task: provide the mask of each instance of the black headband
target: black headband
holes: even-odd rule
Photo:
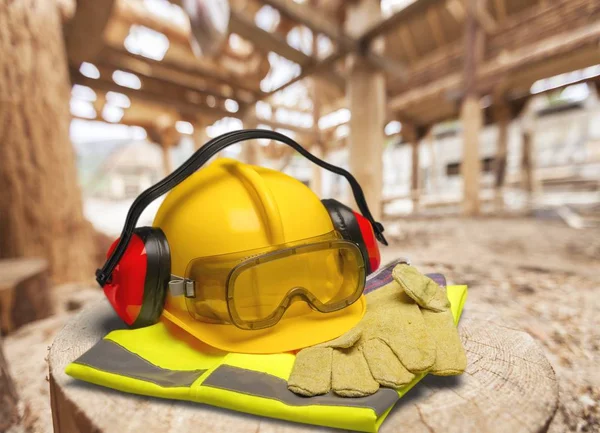
[[[292,139],[280,133],[274,131],[258,129],[250,129],[230,132],[217,137],[210,140],[179,167],[169,175],[159,182],[141,193],[136,199],[129,210],[118,244],[102,268],[96,271],[96,281],[103,287],[109,280],[114,269],[124,254],[133,234],[137,222],[142,212],[150,203],[170,190],[183,181],[201,167],[215,155],[227,147],[237,143],[253,139],[271,139],[288,145],[317,165],[329,171],[347,178],[350,185],[355,199],[361,213],[371,223],[376,237],[380,243],[387,245],[387,241],[383,235],[384,228],[382,224],[374,220],[366,202],[362,189],[354,177],[346,170],[328,163],[313,155]]]

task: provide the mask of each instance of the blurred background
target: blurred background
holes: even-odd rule
[[[211,138],[241,128],[273,129],[292,137],[314,154],[351,171],[362,185],[372,212],[384,223],[390,246],[383,251],[384,262],[403,255],[424,271],[443,272],[451,282],[470,284],[470,302],[513,322],[538,340],[559,375],[560,404],[549,431],[600,432],[600,85],[600,2],[591,0],[14,0],[0,2],[0,321],[4,356],[0,355],[0,395],[7,402],[0,411],[0,431],[52,432],[45,356],[56,334],[73,313],[103,296],[93,282],[94,269],[102,264],[107,247],[119,234],[130,205],[141,192],[171,172]],[[346,181],[315,166],[283,144],[260,140],[232,146],[217,155],[281,170],[307,184],[318,196],[353,203]],[[161,199],[145,210],[138,225],[150,225]]]

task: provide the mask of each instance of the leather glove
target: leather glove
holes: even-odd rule
[[[411,297],[420,307],[430,337],[434,343],[436,350],[436,360],[430,371],[431,374],[443,376],[463,374],[467,363],[466,355],[457,330],[445,290],[432,280],[419,272],[416,268],[406,264],[400,264],[393,269],[392,274],[395,281],[399,283],[407,295]]]
[[[434,365],[436,352],[434,342],[429,336],[425,319],[418,305],[407,294],[395,279],[390,283],[366,295],[367,303],[366,314],[356,327],[340,337],[329,342],[301,350],[297,355],[288,383],[288,388],[295,393],[306,396],[313,396],[327,393],[331,390],[338,395],[348,397],[359,397],[373,394],[379,389],[380,385],[397,388],[410,382],[416,373],[426,372]],[[418,291],[425,287],[410,287],[414,291]],[[427,298],[429,294],[419,294],[423,298]]]

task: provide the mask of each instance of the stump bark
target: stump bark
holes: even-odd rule
[[[9,259],[0,261],[0,331],[5,334],[27,323],[48,317],[53,313],[49,290],[50,288],[47,261],[42,259]]]
[[[81,196],[76,172],[74,151],[69,139],[69,125],[71,117],[69,111],[70,85],[59,10],[56,1],[38,0],[0,1],[0,258],[27,257],[43,257],[48,260],[50,275],[55,282],[74,281],[89,279],[94,267],[91,225],[83,217]]]
[[[0,335],[0,432],[7,431],[10,427],[19,422],[19,416],[17,404],[18,402],[18,396],[13,382],[7,367],[6,360],[4,356],[2,344],[2,338]]]
[[[380,432],[430,433],[436,431],[451,433],[541,432],[545,430],[555,413],[558,401],[558,387],[554,372],[538,345],[529,334],[509,326],[485,309],[476,309],[469,305],[460,324],[460,335],[467,351],[469,365],[461,377],[427,377],[399,401],[381,427]],[[334,432],[340,431],[253,416],[194,403],[137,396],[111,390],[71,379],[63,373],[65,366],[85,352],[109,331],[124,327],[105,300],[90,306],[69,322],[56,338],[50,351],[49,359],[51,398],[55,433],[112,432],[178,433],[186,429],[202,432],[220,433],[239,432],[288,433],[306,431]]]

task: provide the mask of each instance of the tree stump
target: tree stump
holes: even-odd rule
[[[58,2],[43,0],[16,0],[0,2],[0,165],[0,258],[27,257],[43,257],[48,260],[49,272],[55,283],[88,280],[95,266],[91,224],[85,220],[75,161],[75,153],[69,138],[70,113],[69,106],[71,88]]]
[[[17,404],[18,400],[18,396],[13,382],[8,370],[2,347],[2,340],[0,336],[0,432],[6,431],[13,425],[19,421],[19,416]]]
[[[9,259],[0,261],[0,331],[5,334],[27,323],[48,317],[52,314],[52,305],[49,298],[49,282],[47,261],[42,259]]]
[[[529,334],[506,325],[503,321],[487,314],[485,309],[468,305],[460,324],[460,333],[468,355],[468,368],[462,376],[444,378],[428,376],[397,403],[379,431],[383,432],[430,433],[436,431],[464,433],[469,432],[541,432],[546,430],[556,410],[558,402],[558,387],[554,372],[541,349]],[[54,341],[49,357],[51,401],[55,433],[112,432],[178,433],[188,429],[201,432],[222,433],[239,432],[288,433],[304,431],[340,431],[330,429],[275,420],[234,412],[200,404],[131,395],[74,380],[64,373],[65,366],[80,356],[111,330],[124,328],[123,324],[116,316],[107,302],[103,300],[85,309],[67,324]]]

